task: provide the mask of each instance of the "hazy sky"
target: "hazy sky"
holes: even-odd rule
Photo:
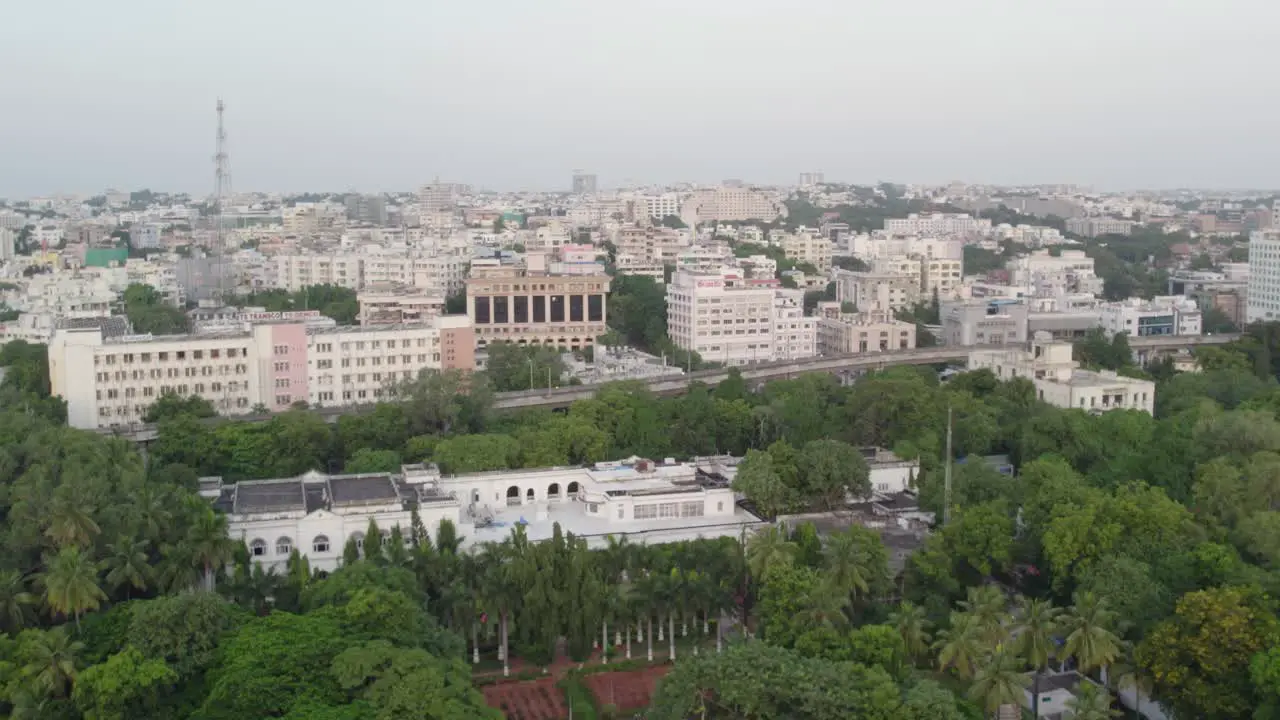
[[[205,194],[211,190],[216,97],[225,98],[234,187],[239,190],[409,190],[435,177],[499,189],[564,189],[575,167],[598,173],[602,187],[644,182],[741,180],[789,183],[802,171],[823,170],[829,180],[921,182],[1080,182],[1106,188],[1197,186],[1280,186],[1280,2],[1274,0],[448,0],[4,0],[0,32],[0,197],[147,187]]]

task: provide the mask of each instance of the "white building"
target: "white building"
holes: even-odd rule
[[[1092,413],[1121,409],[1133,409],[1152,414],[1154,406],[1155,384],[1150,381],[1121,376],[1111,371],[1095,372],[1081,369],[1073,359],[1073,344],[1053,342],[1048,333],[1037,333],[1030,349],[975,350],[968,355],[968,370],[989,368],[1001,381],[1024,377],[1033,383],[1041,400],[1058,407],[1079,409]]]
[[[769,222],[786,215],[786,207],[774,194],[751,188],[726,186],[708,190],[700,190],[693,193],[683,202],[680,216],[690,226],[711,221],[735,221],[758,220]]]
[[[819,353],[824,355],[881,352],[911,349],[915,347],[916,328],[913,324],[895,320],[890,312],[867,312],[847,313],[841,311],[841,302],[818,302],[816,310]]]
[[[651,218],[660,220],[668,216],[680,217],[683,198],[677,193],[664,193],[659,195],[648,195],[643,198]]]
[[[87,429],[140,423],[148,407],[165,392],[199,396],[209,401],[217,412],[224,415],[245,414],[258,404],[279,412],[300,401],[323,406],[364,404],[380,400],[393,384],[414,378],[424,369],[474,369],[474,330],[466,316],[439,316],[430,324],[363,327],[313,327],[298,321],[261,322],[228,332],[154,337],[150,335],[105,336],[101,327],[57,329],[48,348],[52,393],[66,400],[69,426]]]
[[[1108,234],[1129,235],[1136,223],[1126,220],[1122,220],[1109,217],[1085,217],[1083,218],[1070,218],[1066,220],[1066,228],[1068,232],[1087,237],[1095,237]]]
[[[698,352],[705,360],[735,365],[816,355],[816,322],[803,316],[802,295],[781,291],[776,280],[747,280],[737,268],[723,268],[713,272],[677,271],[667,289],[668,333],[677,347]]]
[[[1098,308],[1101,326],[1108,336],[1123,332],[1133,337],[1143,337],[1161,335],[1200,335],[1202,331],[1202,313],[1195,300],[1181,296],[1158,296],[1150,299],[1132,298],[1123,301],[1100,304]]]
[[[918,276],[893,272],[865,272],[836,270],[837,300],[842,303],[852,302],[858,311],[883,312],[896,312],[914,306],[921,298]]]
[[[881,231],[850,236],[850,253],[870,264],[876,260],[910,256],[959,260],[963,260],[963,243],[959,238],[947,237],[908,235],[894,235]]]
[[[551,539],[556,523],[594,547],[606,546],[609,536],[653,544],[705,538],[735,537],[762,524],[760,519],[739,507],[730,485],[736,470],[736,457],[699,458],[689,463],[655,462],[635,458],[592,466],[501,471],[442,476],[434,466],[406,465],[400,474],[326,475],[314,471],[296,478],[222,484],[220,477],[201,479],[201,493],[228,514],[228,535],[247,544],[253,559],[270,568],[282,569],[295,547],[315,569],[332,570],[338,566],[348,539],[362,549],[370,520],[374,520],[386,540],[396,525],[408,540],[413,506],[431,535],[446,518],[456,526],[464,549],[507,538],[516,526],[522,526],[531,542]]]
[[[832,267],[832,242],[827,238],[808,231],[801,230],[797,232],[783,235],[777,243],[781,248],[787,258],[798,263],[806,263],[812,265],[821,273],[827,273]]]
[[[1246,319],[1247,323],[1272,321],[1280,318],[1280,231],[1256,231],[1250,234]]]
[[[986,235],[991,233],[991,220],[976,218],[964,213],[910,213],[907,218],[887,218],[884,222],[884,230],[892,234],[909,235]]]

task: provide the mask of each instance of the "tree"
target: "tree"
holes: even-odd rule
[[[822,502],[828,509],[844,504],[846,497],[860,498],[870,496],[869,466],[859,450],[844,442],[828,439],[810,441],[801,448],[797,463],[800,480],[799,492],[809,502]]]
[[[994,716],[1004,705],[1020,705],[1028,680],[1022,673],[1019,660],[1015,654],[998,651],[980,667],[974,676],[969,692],[970,697],[982,707],[989,716]]]
[[[20,571],[3,569],[0,573],[0,630],[11,633],[15,633],[23,629],[31,620],[33,606],[36,604],[36,597],[27,590],[27,581]]]
[[[930,647],[929,622],[924,608],[908,601],[903,601],[895,611],[889,616],[889,622],[896,627],[908,656],[917,661],[925,655]]]
[[[1020,614],[1015,623],[1013,634],[1015,646],[1014,652],[1026,661],[1033,671],[1033,715],[1039,718],[1039,683],[1040,677],[1056,653],[1055,636],[1058,630],[1058,618],[1060,611],[1047,600],[1033,600],[1023,602]]]
[[[216,416],[216,412],[213,406],[208,400],[196,395],[192,395],[185,398],[171,391],[161,393],[160,397],[147,408],[142,421],[149,423],[157,423],[164,420],[186,415],[197,418],[208,418]]]
[[[1091,682],[1085,681],[1079,684],[1074,695],[1067,702],[1067,708],[1071,710],[1073,720],[1107,720],[1120,717],[1121,713],[1112,709],[1110,694]]]
[[[78,627],[81,614],[86,611],[96,609],[107,597],[98,586],[96,569],[90,560],[77,546],[67,546],[47,561],[48,568],[41,579],[45,589],[45,602],[56,613],[73,617]]]
[[[678,216],[669,214],[662,217],[659,223],[664,227],[675,229],[684,229],[688,227],[686,223]]]
[[[122,720],[150,715],[162,691],[176,682],[179,676],[162,661],[146,658],[135,648],[131,647],[109,657],[105,662],[86,668],[76,678],[73,696],[76,705],[88,720]]]
[[[903,720],[962,720],[967,716],[958,706],[956,696],[940,684],[932,680],[921,680],[910,687],[903,697]]]
[[[68,695],[80,668],[79,656],[84,647],[82,643],[71,638],[65,626],[58,626],[48,630],[25,630],[18,637],[17,657],[20,664],[19,674],[23,681],[46,697],[61,698]]]
[[[1107,608],[1106,603],[1091,592],[1077,592],[1073,598],[1074,602],[1061,620],[1061,628],[1065,635],[1062,650],[1063,656],[1074,658],[1080,671],[1085,673],[1111,664],[1120,656],[1121,642],[1112,629],[1116,626],[1116,615]]]
[[[456,658],[440,658],[420,649],[397,648],[387,640],[369,642],[343,651],[334,658],[331,672],[345,691],[368,702],[378,720],[391,720],[395,718],[430,720],[437,718],[503,718],[502,712],[486,706],[483,696],[472,686],[470,672],[465,663]]]
[[[764,516],[771,518],[788,509],[794,504],[794,490],[785,484],[774,463],[773,457],[769,453],[756,450],[749,450],[743,460],[739,463],[733,483],[733,489],[746,495],[756,506]]]
[[[106,547],[107,556],[100,564],[100,569],[105,572],[104,579],[107,587],[114,592],[124,589],[127,598],[133,590],[146,590],[152,573],[147,554],[149,543],[143,540],[132,540],[123,536],[117,542]]]
[[[201,673],[213,663],[219,646],[225,636],[247,618],[247,614],[217,594],[200,592],[182,592],[145,601],[135,601],[132,605],[126,636],[129,646],[136,648],[147,658],[160,660],[176,671],[182,679]]]
[[[344,471],[348,473],[399,473],[401,466],[401,457],[395,450],[375,450],[368,448],[361,448],[349,459],[345,465]]]
[[[152,286],[134,283],[127,287],[123,295],[124,311],[135,332],[162,335],[180,334],[189,330],[189,320],[183,311],[166,303],[163,297]]]
[[[1179,600],[1174,616],[1156,626],[1142,641],[1135,652],[1138,664],[1152,673],[1156,694],[1181,716],[1215,718],[1245,717],[1255,704],[1249,672],[1250,663],[1256,654],[1280,643],[1280,626],[1262,598],[1249,591],[1238,588],[1219,587],[1188,593]]]
[[[434,459],[444,473],[463,473],[507,469],[517,465],[520,452],[520,443],[510,435],[492,434],[482,435],[458,435],[441,440],[437,445],[433,454]]]
[[[234,546],[227,534],[227,520],[225,515],[217,514],[210,508],[203,508],[194,518],[188,528],[186,542],[191,551],[193,559],[202,572],[204,590],[213,590],[217,572],[229,562],[233,554]]]
[[[938,665],[940,669],[951,669],[962,678],[968,679],[973,677],[979,660],[984,654],[983,628],[976,617],[970,614],[952,611],[949,625],[938,632],[935,637],[934,647],[937,651]]]
[[[779,568],[790,566],[795,560],[797,546],[787,538],[785,532],[776,526],[772,526],[757,532],[747,540],[746,557],[751,576],[758,582],[767,582],[771,573]]]
[[[520,345],[510,342],[494,342],[487,346],[488,359],[485,371],[495,391],[502,392],[545,388],[550,377],[551,386],[559,387],[567,370],[559,351],[554,348],[535,345]]]

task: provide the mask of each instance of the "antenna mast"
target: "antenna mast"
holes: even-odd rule
[[[219,301],[225,292],[223,287],[225,272],[223,261],[226,241],[225,237],[224,206],[226,198],[230,193],[231,183],[224,120],[224,103],[220,97],[216,104],[217,119],[216,146],[214,159],[215,167],[215,184],[213,204],[214,242],[213,252],[215,273],[217,278]]]
[[[944,498],[943,521],[944,526],[949,523],[951,514],[952,496],[952,409],[949,405],[947,419],[946,444],[946,451],[944,477]]]

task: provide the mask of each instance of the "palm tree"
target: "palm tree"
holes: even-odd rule
[[[100,532],[99,527],[92,517],[90,508],[77,502],[66,495],[55,498],[50,511],[50,523],[44,533],[59,548],[70,546],[87,547]]]
[[[758,582],[763,582],[774,569],[787,566],[794,562],[798,549],[797,545],[788,539],[784,530],[776,526],[772,526],[753,535],[747,542],[747,563],[751,576]]]
[[[871,561],[866,549],[857,539],[852,532],[839,532],[830,536],[823,551],[828,581],[837,589],[854,596],[869,592],[869,578],[871,574]]]
[[[115,592],[124,587],[127,600],[133,590],[145,591],[152,573],[147,556],[148,543],[144,541],[135,541],[122,537],[117,542],[106,546],[108,556],[100,563],[100,567],[105,573],[104,579],[108,588]]]
[[[938,652],[938,664],[940,669],[953,668],[963,678],[972,678],[978,659],[983,655],[984,643],[982,637],[982,629],[975,616],[968,613],[953,611],[950,617],[950,626],[938,632],[934,646]]]
[[[227,535],[227,524],[226,517],[206,508],[204,512],[199,513],[188,529],[187,540],[191,548],[193,558],[203,571],[203,586],[206,591],[212,591],[217,572],[225,566],[234,556],[235,544]]]
[[[158,541],[166,534],[172,519],[172,514],[169,509],[170,490],[153,482],[143,483],[133,494],[131,505],[133,513],[133,520],[141,536],[147,540]]]
[[[988,715],[996,715],[1003,706],[1012,704],[1019,705],[1025,694],[1027,679],[1020,669],[1021,661],[1016,655],[998,650],[977,672],[969,692],[970,698],[979,704]]]
[[[1135,715],[1139,718],[1143,717],[1141,710],[1144,695],[1149,696],[1154,688],[1154,678],[1150,671],[1135,661],[1130,651],[1123,660],[1110,668],[1109,674],[1115,678],[1117,689],[1122,690],[1129,686],[1133,691],[1135,699]]]
[[[998,586],[987,585],[967,590],[967,599],[958,603],[962,610],[972,615],[981,629],[983,639],[992,648],[998,646],[1007,638],[1008,632],[1005,622],[1008,617],[1008,598]]]
[[[889,621],[897,630],[903,642],[905,650],[913,660],[917,660],[925,655],[929,648],[930,640],[928,628],[930,624],[927,619],[925,609],[908,601],[903,601],[897,610],[890,615]]]
[[[1074,657],[1081,673],[1087,673],[1097,668],[1104,668],[1114,662],[1121,655],[1122,641],[1109,629],[1115,625],[1116,614],[1106,608],[1105,602],[1091,592],[1077,592],[1073,598],[1074,602],[1061,623],[1066,635],[1063,648],[1063,657]]]
[[[0,571],[0,628],[7,632],[15,633],[24,628],[31,619],[32,609],[36,602],[36,597],[28,591],[26,578],[19,571],[13,570]]]
[[[1073,697],[1067,701],[1066,706],[1072,713],[1072,720],[1111,720],[1121,714],[1112,708],[1112,703],[1110,694],[1089,680],[1085,679],[1080,682]]]
[[[161,561],[158,566],[158,587],[166,592],[175,593],[195,588],[202,580],[201,569],[195,558],[194,549],[184,542],[163,545],[161,549]]]
[[[63,548],[57,555],[46,559],[47,571],[41,576],[45,590],[45,602],[54,612],[73,616],[78,629],[80,616],[84,611],[96,609],[107,598],[98,585],[96,569],[89,557],[83,554],[77,546],[70,545]]]
[[[1015,622],[1014,637],[1015,651],[1021,655],[1033,669],[1033,716],[1039,718],[1039,681],[1041,675],[1056,651],[1056,647],[1054,638],[1059,626],[1058,617],[1061,611],[1048,601],[1036,600],[1024,601],[1019,616]]]
[[[24,641],[23,654],[24,663],[20,671],[24,679],[47,696],[58,698],[67,696],[74,681],[80,664],[78,656],[84,650],[84,644],[71,638],[67,632],[65,626],[58,626],[46,631],[41,632],[28,643]]]

